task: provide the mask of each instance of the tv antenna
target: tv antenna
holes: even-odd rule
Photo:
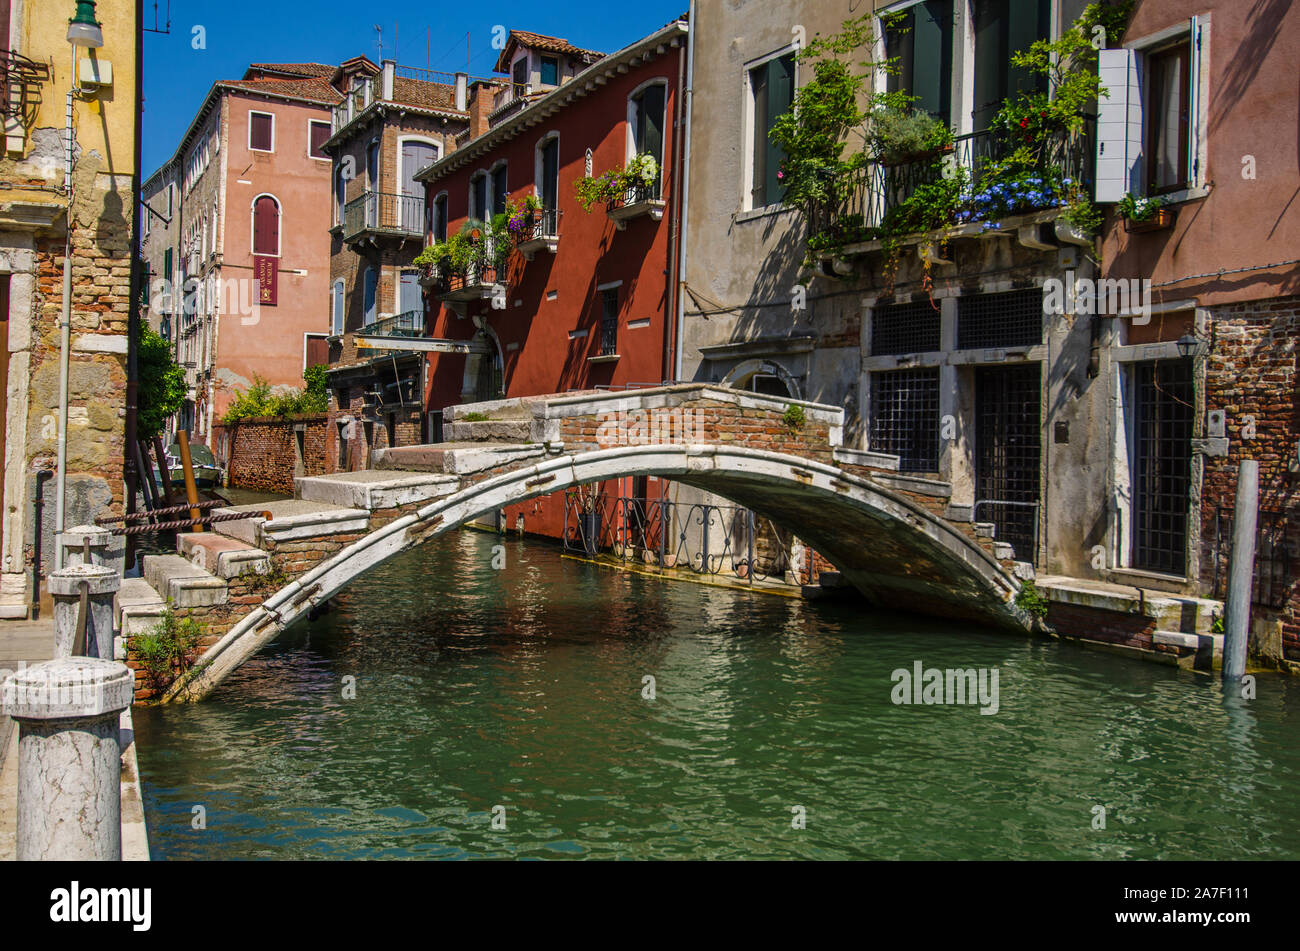
[[[149,32],[166,35],[170,35],[170,0],[166,0],[165,26],[159,29],[159,0],[154,0],[153,4],[154,20],[154,28],[142,27],[142,32]]]

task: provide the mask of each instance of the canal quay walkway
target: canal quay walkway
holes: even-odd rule
[[[557,394],[450,407],[442,443],[375,450],[368,470],[296,478],[296,498],[214,510],[248,517],[214,523],[211,531],[178,534],[175,553],[145,556],[142,577],[125,579],[117,598],[118,625],[137,676],[136,700],[199,701],[292,622],[321,610],[338,591],[390,558],[516,502],[629,475],[653,475],[722,496],[789,527],[872,605],[898,606],[977,625],[1081,640],[1142,658],[1208,670],[1219,647],[1210,631],[1218,602],[1070,579],[1039,579],[1038,590],[1048,604],[1046,617],[1034,617],[1019,599],[1035,568],[1016,559],[1012,546],[997,539],[994,524],[974,521],[973,505],[953,503],[951,483],[899,471],[899,457],[843,447],[843,408],[746,392],[713,384],[689,383],[633,391]],[[201,625],[200,653],[189,672],[160,689],[130,652],[130,638],[152,627],[166,610]]]
[[[122,748],[121,795],[122,860],[149,860],[149,852],[130,706],[121,713],[119,724]],[[18,754],[19,732],[13,719],[0,713],[0,861],[15,861],[17,842]],[[50,617],[36,621],[0,621],[0,679],[23,664],[32,664],[54,658],[54,619]]]

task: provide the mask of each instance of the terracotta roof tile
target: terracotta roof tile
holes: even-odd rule
[[[337,67],[329,65],[316,63],[253,63],[248,67],[249,71],[261,71],[287,73],[305,77],[317,77],[326,78],[332,75]]]
[[[605,54],[595,51],[579,48],[570,43],[566,39],[533,33],[528,31],[510,30],[510,37],[497,62],[495,72],[504,73],[508,71],[508,59],[513,53],[515,47],[521,45],[531,48],[566,54],[581,59],[586,59],[590,62],[603,58]]]
[[[242,90],[296,98],[331,105],[339,102],[343,98],[325,79],[314,77],[301,79],[282,79],[276,78],[233,80],[220,81],[218,85]]]
[[[454,86],[398,76],[393,79],[393,101],[425,108],[455,110],[455,91]]]

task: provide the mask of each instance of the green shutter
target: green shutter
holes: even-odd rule
[[[1004,95],[1013,99],[1019,92],[1040,89],[1045,90],[1041,76],[1024,69],[1019,69],[1011,66],[1010,57],[1015,53],[1027,50],[1037,40],[1047,38],[1050,13],[1050,0],[1021,0],[1010,4],[1007,28],[1007,45],[1005,58],[1007,74]]]
[[[642,108],[643,122],[642,141],[639,145],[639,151],[653,155],[662,165],[663,153],[663,131],[665,112],[665,85],[654,85],[646,88],[642,96]]]
[[[953,24],[952,0],[928,0],[915,9],[913,43],[911,62],[911,94],[918,97],[915,107],[947,122],[950,118],[949,109],[952,74],[952,46]]]
[[[975,61],[973,91],[973,122],[975,131],[982,131],[990,126],[1005,93],[1003,86],[1006,52],[1003,46],[1003,33],[1006,10],[1005,0],[977,0],[975,8]]]
[[[784,189],[778,174],[785,156],[783,150],[771,139],[770,132],[777,118],[788,110],[793,103],[794,87],[794,57],[789,55],[770,61],[767,65],[768,70],[767,85],[767,138],[765,179],[764,184],[766,204],[775,204],[781,200]]]

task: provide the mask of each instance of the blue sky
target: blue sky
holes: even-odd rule
[[[497,53],[490,44],[495,25],[564,37],[578,46],[610,53],[657,29],[688,10],[689,0],[561,0],[549,3],[520,0],[458,3],[398,0],[171,0],[170,35],[144,34],[144,74],[143,171],[146,178],[170,157],[214,80],[240,78],[250,62],[317,62],[334,64],[361,53],[379,61],[380,26],[385,57],[392,58],[395,33],[399,64],[452,72],[466,69],[466,33],[469,37],[469,72],[477,76],[490,75]],[[145,27],[154,26],[153,0],[145,0]],[[168,0],[158,0],[159,28],[165,24]],[[206,49],[195,49],[197,27],[203,27]]]

